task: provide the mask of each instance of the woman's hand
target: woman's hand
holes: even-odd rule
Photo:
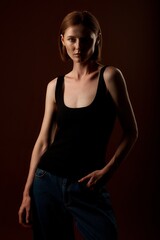
[[[96,170],[92,172],[78,180],[79,183],[86,182],[86,187],[90,188],[92,191],[96,186],[97,184],[98,186],[100,181],[104,175],[103,171],[101,170]]]
[[[30,227],[32,226],[31,221],[31,198],[28,194],[27,196],[24,196],[22,202],[21,206],[20,206],[18,214],[19,218],[19,222],[22,226],[26,227]]]

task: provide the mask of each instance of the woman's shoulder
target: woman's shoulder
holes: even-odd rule
[[[55,77],[55,78],[49,81],[47,85],[46,92],[47,96],[51,97],[49,98],[54,98],[53,100],[55,100],[55,93],[56,86],[58,77]]]
[[[49,81],[47,85],[48,90],[49,89],[53,89],[51,90],[55,89],[57,82],[58,77],[55,77],[55,78]]]
[[[122,79],[120,80],[124,79],[123,76],[122,71],[117,67],[111,65],[107,65],[107,66],[104,71],[104,78],[105,82],[108,82],[113,81],[118,79]]]
[[[104,73],[106,76],[113,76],[121,73],[121,71],[118,67],[111,65],[106,65],[106,67]]]
[[[109,66],[105,68],[104,75],[103,75],[105,83],[107,88],[109,89],[114,86],[115,89],[115,87],[117,88],[121,88],[122,85],[125,85],[125,79],[122,72],[118,67],[113,66]]]

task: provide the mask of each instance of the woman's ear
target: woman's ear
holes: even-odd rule
[[[98,45],[100,43],[101,39],[101,33],[99,33],[96,40],[96,44]]]
[[[62,44],[65,46],[64,41],[64,37],[62,33],[60,36]]]

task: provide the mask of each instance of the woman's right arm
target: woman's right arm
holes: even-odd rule
[[[42,155],[48,147],[50,139],[50,134],[51,126],[53,123],[53,118],[56,111],[55,91],[56,85],[56,79],[55,79],[48,83],[46,92],[45,107],[44,115],[39,135],[37,139],[32,152],[29,170],[27,180],[24,189],[23,193],[23,197],[21,205],[19,209],[18,216],[19,214],[19,223],[26,227],[31,225],[30,224],[30,206],[31,204],[30,191],[33,181],[36,169]]]

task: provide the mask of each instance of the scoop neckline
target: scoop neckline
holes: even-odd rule
[[[102,70],[107,66],[102,66],[104,67],[101,67],[99,72],[98,81],[96,92],[94,97],[90,104],[89,104],[85,106],[79,107],[77,107],[73,108],[75,107],[70,107],[65,104],[64,99],[64,88],[63,91],[62,97],[63,105],[66,109],[73,110],[79,110],[86,109],[92,106],[94,103],[97,97],[98,93],[99,86],[100,84],[100,80],[102,72]],[[65,74],[63,77],[63,85],[64,83],[64,78]]]

